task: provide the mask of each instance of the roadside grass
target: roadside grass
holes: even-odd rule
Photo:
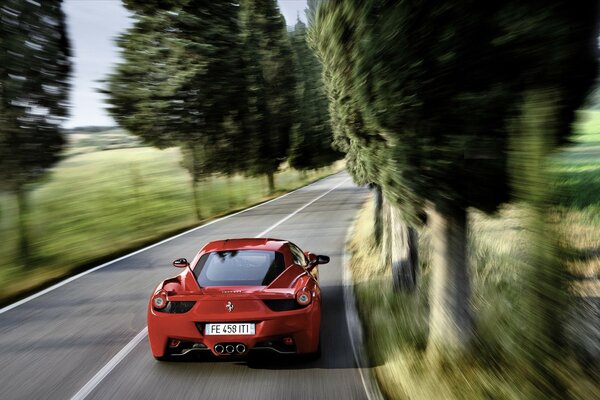
[[[378,381],[385,395],[391,399],[541,399],[546,397],[536,381],[537,372],[524,359],[520,332],[527,327],[526,316],[519,312],[523,289],[524,251],[527,244],[527,233],[523,224],[526,216],[524,208],[518,204],[505,205],[493,217],[474,210],[469,211],[470,234],[469,257],[473,295],[472,304],[476,321],[476,333],[473,352],[455,364],[435,365],[428,359],[425,352],[428,332],[429,234],[425,228],[420,232],[419,245],[421,274],[416,294],[393,293],[386,257],[374,242],[373,225],[373,203],[369,200],[358,214],[348,248],[352,255],[350,265],[353,275],[359,311],[364,326],[366,341]],[[556,372],[572,399],[597,399],[600,388],[600,112],[581,111],[577,128],[576,145],[561,150],[553,159],[551,167],[559,195],[554,212],[567,252],[564,257],[573,276],[572,286],[574,305],[568,326],[569,346],[557,350],[549,368]]]
[[[6,194],[0,196],[0,280],[3,290],[0,294],[0,304],[7,302],[18,294],[65,276],[89,263],[136,248],[174,232],[201,224],[195,217],[189,174],[181,166],[181,153],[175,148],[160,150],[148,147],[100,151],[68,157],[56,166],[45,180],[31,188],[30,209],[27,219],[32,254],[26,265],[18,253],[18,238],[15,199]],[[201,183],[198,193],[201,199],[201,209],[204,221],[269,199],[266,177],[250,178],[236,175],[231,177],[214,176]],[[287,168],[276,174],[277,193],[283,193],[342,169],[344,165],[337,163],[330,167],[315,171],[303,173]]]

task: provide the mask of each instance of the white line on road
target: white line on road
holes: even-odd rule
[[[101,369],[70,399],[73,400],[82,400],[86,398],[104,379],[147,335],[148,330],[147,325]],[[351,178],[347,178],[326,192],[307,203],[254,237],[261,237],[292,217],[307,207],[347,182]],[[241,213],[268,203],[267,202],[235,214],[217,220],[203,226],[220,221],[224,219]],[[153,247],[182,235],[180,234],[150,247]],[[277,198],[278,199],[294,192],[292,192]],[[151,248],[149,247],[135,253]],[[184,234],[190,231],[183,233]]]
[[[73,399],[85,399],[122,360],[146,337],[148,331],[146,327],[141,331],[124,347],[101,369],[71,398]]]
[[[319,180],[308,185],[265,202],[240,211],[220,218],[209,222],[176,235],[118,258],[73,276],[32,295],[2,308],[0,311],[0,315],[30,301],[65,285],[73,281],[91,273],[133,256],[180,237],[187,234],[238,215],[291,195],[297,191],[320,182],[322,180]]]
[[[332,188],[328,191],[302,206],[292,213],[277,222],[262,232],[255,236],[257,237],[262,237],[267,233],[292,217],[304,209],[323,197],[343,184],[347,182],[351,178],[347,178],[339,184]]]

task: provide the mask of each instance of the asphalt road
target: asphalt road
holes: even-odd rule
[[[342,276],[342,255],[345,237],[356,211],[366,198],[367,190],[355,186],[344,172],[257,207],[201,227],[96,270],[15,307],[0,310],[0,398],[6,399],[243,399],[365,399],[366,395],[352,352],[347,330],[343,299]],[[331,263],[319,267],[323,301],[322,332],[322,358],[314,363],[266,357],[254,362],[194,359],[183,362],[161,363],[153,360],[145,334],[147,302],[153,289],[160,280],[179,273],[170,265],[174,258],[185,257],[191,260],[199,248],[211,240],[240,237],[253,237],[266,231],[263,236],[292,240],[304,250],[331,256]]]

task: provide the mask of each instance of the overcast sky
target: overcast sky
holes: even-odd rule
[[[114,64],[119,61],[119,52],[114,42],[115,38],[132,24],[127,11],[123,7],[120,0],[65,0],[63,6],[66,16],[74,56],[73,61],[74,69],[71,99],[71,118],[64,124],[67,128],[92,125],[115,125],[114,120],[106,113],[104,97],[96,91],[102,85],[98,81],[104,79],[111,70]],[[299,11],[300,19],[306,22],[304,11],[306,7],[306,0],[277,0],[288,25],[294,25]]]

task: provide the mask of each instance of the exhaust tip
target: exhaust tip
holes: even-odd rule
[[[246,346],[243,344],[240,344],[236,345],[236,351],[241,354],[245,352],[246,350]]]
[[[225,347],[225,351],[229,354],[233,353],[235,349],[233,345],[226,345]]]
[[[218,344],[216,345],[215,345],[214,349],[216,353],[222,354],[224,351],[225,350],[223,345],[219,344]]]

